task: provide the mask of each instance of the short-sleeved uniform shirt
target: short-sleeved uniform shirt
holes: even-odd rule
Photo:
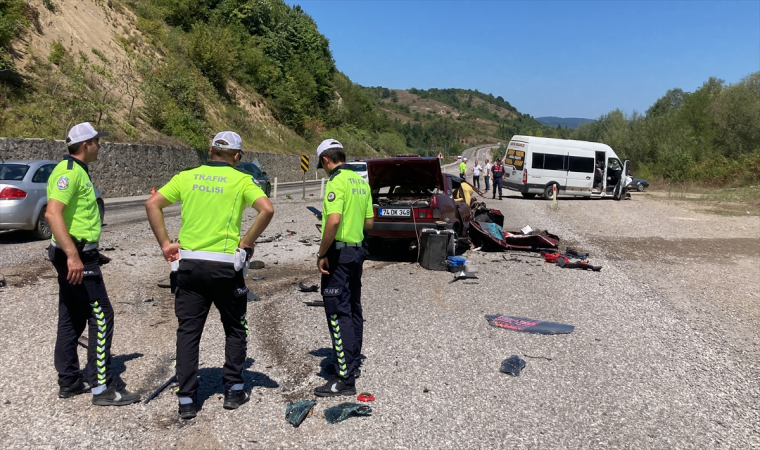
[[[322,233],[324,231],[328,215],[335,213],[341,214],[341,220],[334,240],[349,243],[361,243],[363,239],[364,219],[374,217],[370,187],[364,178],[358,175],[352,170],[340,165],[332,174],[325,188],[326,195],[323,201],[322,226]]]
[[[264,192],[253,181],[251,175],[233,168],[230,164],[220,161],[213,161],[204,165],[183,171],[176,175],[158,191],[170,202],[182,201],[181,217],[182,225],[179,234],[179,240],[182,248],[188,250],[233,254],[239,245],[242,215],[247,205],[252,205],[259,197],[265,197]]]
[[[467,169],[466,163],[464,162],[460,162],[459,167],[460,173],[465,173]]]
[[[85,240],[90,243],[98,242],[101,234],[101,221],[94,188],[89,176],[86,164],[66,154],[63,161],[56,166],[48,179],[47,192],[48,200],[54,199],[66,205],[62,214],[69,233],[74,240]]]

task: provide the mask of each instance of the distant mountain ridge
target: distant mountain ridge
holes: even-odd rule
[[[580,118],[564,118],[552,116],[545,117],[539,117],[535,118],[538,122],[544,125],[555,127],[558,125],[568,128],[573,129],[578,128],[578,126],[584,123],[591,122],[594,120],[592,119]]]

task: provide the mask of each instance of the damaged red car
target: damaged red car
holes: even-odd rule
[[[374,226],[368,233],[368,241],[371,245],[383,241],[408,241],[411,248],[417,245],[420,230],[427,228],[436,228],[436,222],[441,223],[444,227],[455,231],[459,242],[468,242],[468,231],[470,220],[470,206],[464,202],[453,200],[460,188],[460,178],[442,173],[439,159],[432,157],[395,157],[397,158],[374,159],[366,161],[369,182],[372,192],[374,215]]]

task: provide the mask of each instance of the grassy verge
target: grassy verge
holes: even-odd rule
[[[652,197],[657,199],[689,202],[697,205],[706,212],[715,214],[733,216],[744,216],[749,215],[760,216],[760,185],[755,186],[732,188],[711,188],[698,185],[683,184],[679,185],[670,185],[666,187],[653,189],[650,193]]]

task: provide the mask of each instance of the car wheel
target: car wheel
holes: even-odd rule
[[[638,192],[642,192],[644,191],[644,187],[642,183],[638,183],[636,187],[636,189]]]
[[[527,199],[530,199],[535,198],[536,194],[532,193],[522,193],[522,196]]]
[[[555,185],[556,184],[549,184],[545,189],[543,194],[543,198],[547,200],[551,200],[553,195],[553,189]],[[559,187],[557,187],[558,192],[559,191]]]
[[[105,207],[104,203],[102,199],[98,199],[97,202],[99,213],[101,224],[101,225],[104,223]]]
[[[46,206],[43,206],[40,211],[35,228],[33,231],[34,236],[39,239],[48,239],[51,237],[52,233],[48,223],[45,217],[46,210]]]

